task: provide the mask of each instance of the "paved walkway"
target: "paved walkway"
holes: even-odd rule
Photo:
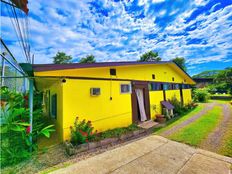
[[[166,137],[174,133],[180,129],[195,121],[203,115],[205,114],[213,108],[216,104],[217,103],[207,103],[205,104],[204,105],[204,109],[199,112],[190,118],[186,120],[179,124],[178,124],[170,129],[167,130],[161,133],[161,135]]]
[[[65,168],[60,169],[51,173],[58,174],[67,174],[71,173],[86,174],[107,174],[114,173],[143,174],[155,173],[170,174],[230,174],[230,171],[232,162],[232,158],[222,156],[214,153],[199,149],[196,149],[187,145],[175,142],[156,135],[152,135],[136,141],[131,143],[106,152],[87,159],[71,165]]]

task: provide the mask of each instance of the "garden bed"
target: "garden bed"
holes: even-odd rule
[[[90,151],[94,151],[99,148],[103,148],[110,145],[114,145],[122,143],[129,140],[135,139],[148,134],[151,132],[148,130],[137,127],[133,127],[133,128],[129,126],[130,127],[124,128],[118,128],[111,130],[106,131],[97,135],[95,141],[82,144],[78,145],[74,145],[68,141],[64,142],[65,148],[66,151],[69,156],[74,155],[83,152]]]

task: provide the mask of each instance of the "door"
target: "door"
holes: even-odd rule
[[[131,96],[132,104],[132,119],[133,123],[137,123],[143,121],[150,120],[150,102],[149,97],[148,82],[135,81],[133,82],[132,83],[132,92]]]
[[[138,105],[138,108],[140,116],[139,118],[141,118],[138,120],[142,121],[142,122],[147,120],[147,118],[145,110],[144,97],[143,90],[141,89],[135,89],[136,97]]]

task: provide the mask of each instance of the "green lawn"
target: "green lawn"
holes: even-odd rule
[[[198,106],[189,112],[183,115],[184,116],[175,117],[167,122],[165,127],[157,128],[154,130],[155,135],[156,134],[160,134],[165,131],[182,122],[190,118],[194,115],[201,111],[203,109],[204,105],[205,104],[199,104]]]
[[[217,103],[223,104],[230,103],[231,100],[229,99],[221,99],[219,100],[209,100],[210,103],[216,102]]]
[[[217,125],[222,117],[221,112],[222,114],[222,109],[220,106],[216,106],[211,110],[194,122],[179,130],[175,133],[169,136],[170,139],[188,144],[195,146],[199,145]]]

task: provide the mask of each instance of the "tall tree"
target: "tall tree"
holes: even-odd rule
[[[161,61],[161,59],[158,54],[158,52],[149,51],[149,52],[144,53],[141,57],[140,55],[140,60],[137,60],[141,62],[156,61]]]
[[[53,57],[53,63],[56,64],[66,64],[71,63],[72,57],[69,55],[65,55],[67,54],[63,52],[59,52],[59,50],[56,55],[56,56]]]
[[[81,59],[79,62],[80,63],[95,63],[96,61],[95,57],[92,55],[87,55],[86,57],[82,58]]]
[[[187,68],[185,64],[186,62],[185,58],[181,57],[177,57],[171,60],[174,62],[184,70],[185,70],[186,72]]]

